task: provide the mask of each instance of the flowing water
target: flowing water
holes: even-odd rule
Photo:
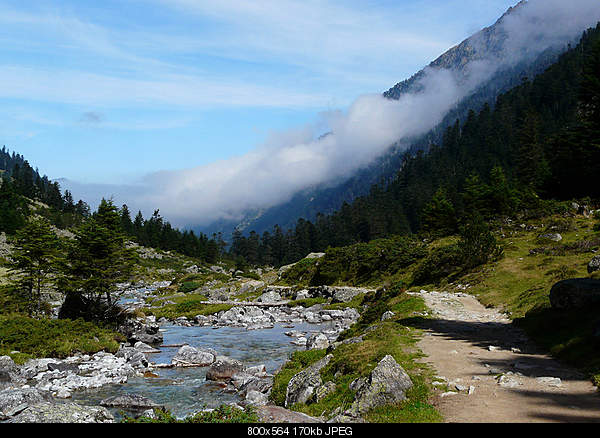
[[[176,416],[180,418],[206,408],[214,408],[226,403],[240,401],[239,395],[224,392],[219,385],[205,380],[207,367],[196,368],[165,368],[153,370],[160,377],[137,377],[129,378],[127,383],[119,385],[111,385],[98,389],[73,393],[73,400],[88,405],[98,405],[101,400],[111,396],[127,394],[138,394],[149,398],[157,403],[165,406]],[[292,327],[277,325],[272,329],[248,330],[243,328],[225,327],[218,328],[206,327],[184,327],[172,325],[162,326],[164,339],[163,346],[186,344],[196,347],[210,347],[220,354],[242,361],[247,366],[265,364],[268,373],[273,374],[287,359],[292,352],[302,348],[291,344],[292,339],[283,333],[289,330],[295,330],[307,332],[318,332],[328,327],[324,324],[317,325],[302,323]],[[148,354],[149,361],[156,363],[171,363],[171,359],[180,347],[160,347],[160,353]],[[120,416],[119,409],[110,409],[118,419]]]

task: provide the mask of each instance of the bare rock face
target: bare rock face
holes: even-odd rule
[[[365,413],[374,408],[388,404],[400,402],[406,399],[405,391],[413,386],[411,379],[400,365],[394,359],[390,354],[383,358],[372,372],[366,382],[362,382],[357,391],[356,397],[350,411],[355,417]]]
[[[17,388],[0,391],[0,421],[6,420],[18,414],[30,406],[47,400],[47,395],[42,393],[34,388]]]
[[[571,309],[587,307],[587,306],[600,304],[600,280],[596,280],[587,278],[577,278],[564,280],[557,283],[552,287],[549,296],[552,307],[556,309]]]
[[[9,388],[21,385],[25,383],[25,379],[21,375],[18,368],[10,356],[0,356],[0,390],[5,388]]]

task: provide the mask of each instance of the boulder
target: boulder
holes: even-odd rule
[[[17,415],[31,405],[47,400],[47,396],[34,388],[19,388],[17,389],[11,389],[0,391],[0,421],[6,420],[13,416]]]
[[[219,356],[216,361],[211,365],[206,374],[206,380],[217,381],[224,381],[231,380],[233,376],[244,371],[244,365],[239,361],[229,358],[223,356]]]
[[[198,349],[188,345],[183,345],[178,351],[172,359],[172,363],[176,365],[208,366],[214,363],[216,359],[216,352],[210,350]]]
[[[25,384],[26,379],[20,375],[19,369],[10,356],[0,356],[0,390],[4,388],[8,388]]]
[[[125,395],[113,396],[105,399],[100,402],[100,406],[106,407],[136,410],[145,410],[157,408],[163,408],[158,404],[149,398],[135,394],[127,394]]]
[[[562,239],[562,235],[558,233],[545,233],[547,234],[543,234],[538,237],[541,240],[546,240],[556,242],[560,242]]]
[[[328,348],[330,344],[327,336],[322,333],[317,333],[311,335],[308,339],[306,345],[306,350],[315,349],[324,349]]]
[[[556,309],[570,309],[583,308],[592,305],[600,305],[600,280],[585,278],[577,278],[564,280],[557,283],[552,287],[549,296],[552,307]]]
[[[306,403],[312,400],[318,388],[322,386],[323,384],[320,373],[321,369],[328,365],[333,356],[331,353],[291,378],[288,384],[286,392],[285,407],[289,407],[296,403]]]
[[[110,412],[104,407],[96,407],[82,406],[75,403],[62,403],[40,402],[26,408],[18,414],[7,421],[10,423],[114,423],[114,418]]]
[[[257,302],[266,303],[274,303],[282,301],[282,297],[281,296],[278,292],[274,291],[269,291],[267,292],[266,292],[256,299]]]
[[[388,355],[383,358],[372,372],[366,382],[361,382],[358,388],[355,400],[350,410],[353,415],[358,416],[365,413],[374,408],[388,404],[397,403],[406,399],[405,391],[413,386],[411,379],[401,366],[397,363],[391,355]]]
[[[600,270],[600,256],[594,256],[588,264],[587,269],[588,273],[592,273]]]
[[[320,419],[306,415],[306,414],[289,410],[278,406],[268,405],[257,407],[255,410],[259,418],[259,422],[270,423],[322,423]]]

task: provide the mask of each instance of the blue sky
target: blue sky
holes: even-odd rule
[[[424,67],[430,61],[481,28],[492,24],[515,0],[398,0],[394,1],[236,0],[110,0],[0,1],[0,143],[20,153],[51,178],[63,177],[86,183],[129,183],[152,172],[190,168],[245,155],[281,132],[315,123],[319,114],[348,107],[357,96],[367,93],[380,93]]]

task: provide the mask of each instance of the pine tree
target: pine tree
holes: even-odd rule
[[[29,310],[30,316],[42,311],[42,290],[54,282],[60,257],[59,248],[59,240],[48,222],[44,219],[35,219],[16,232],[15,248],[8,263],[9,271],[15,273],[15,286],[25,293],[27,300],[30,304]]]
[[[97,211],[75,232],[75,240],[70,246],[67,259],[61,279],[61,287],[68,293],[82,295],[90,306],[96,307],[91,312],[91,317],[103,319],[104,314],[100,314],[95,310],[102,309],[101,304],[104,298],[109,310],[114,304],[111,294],[117,283],[127,281],[132,272],[136,256],[134,250],[126,248],[126,239],[121,227],[121,218],[117,209],[112,202],[102,199]],[[106,309],[101,311],[106,314]]]
[[[457,230],[457,225],[456,212],[452,204],[447,197],[446,190],[440,188],[433,197],[431,202],[426,205],[422,213],[422,230],[435,236],[444,236],[454,234]]]

